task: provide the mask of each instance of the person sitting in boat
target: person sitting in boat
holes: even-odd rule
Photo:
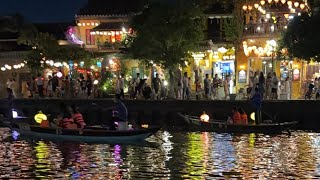
[[[248,123],[248,117],[246,113],[241,106],[238,110],[240,114],[241,118],[241,123],[247,125]]]
[[[65,110],[63,115],[63,119],[59,122],[59,127],[69,129],[76,129],[77,127],[78,126],[74,123],[73,116],[73,112],[71,107],[69,106],[67,106]]]
[[[83,129],[85,126],[86,125],[83,117],[79,110],[79,108],[75,106],[72,107],[73,111],[73,118],[74,122],[77,126],[79,128]]]
[[[233,124],[241,124],[241,116],[239,112],[237,107],[234,106],[232,112],[232,116]]]
[[[118,124],[118,130],[126,130],[128,125],[128,113],[127,108],[121,100],[119,94],[116,94],[114,101],[115,103],[115,107],[113,108],[112,117],[113,115],[113,120],[110,128],[111,130],[115,130],[115,122],[119,123]]]

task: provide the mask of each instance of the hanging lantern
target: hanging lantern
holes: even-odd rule
[[[248,7],[245,5],[242,7],[244,11],[246,11]]]
[[[296,8],[299,7],[299,2],[295,2],[294,5]]]
[[[35,115],[34,118],[35,121],[40,124],[43,120],[47,120],[47,116],[46,115],[41,112],[43,111],[39,111],[38,114]]]
[[[303,4],[300,4],[300,8],[303,10],[305,8],[305,4],[301,3]]]
[[[264,2],[266,1],[262,0],[260,2],[261,5],[264,5],[266,3]]]
[[[248,7],[249,12],[250,11],[251,11],[253,7],[250,5]]]
[[[292,6],[292,1],[289,1],[287,2],[288,6]]]
[[[286,0],[281,0],[281,3],[284,4],[286,3]]]
[[[259,4],[254,4],[254,6],[257,10],[259,6]]]
[[[268,3],[271,4],[272,2],[272,0],[268,0]]]
[[[207,112],[202,112],[204,113],[200,116],[200,120],[203,122],[209,122],[210,117],[205,113]]]
[[[278,4],[279,0],[274,0],[276,4],[277,2]]]

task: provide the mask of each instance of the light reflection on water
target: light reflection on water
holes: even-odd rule
[[[162,132],[157,134],[157,138],[148,139],[153,142],[143,146],[129,145],[88,144],[82,143],[58,142],[31,140],[21,140],[13,141],[9,129],[0,129],[0,178],[15,179],[130,179],[244,179],[320,179],[320,134],[296,132],[290,136],[286,134],[273,136],[258,134],[237,135],[210,133],[206,132],[200,133],[176,133]]]

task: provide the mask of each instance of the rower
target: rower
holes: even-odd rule
[[[117,130],[127,130],[128,128],[128,113],[127,108],[121,100],[119,94],[116,94],[114,99],[115,105],[112,112],[113,120],[110,128],[111,130],[115,130],[116,129],[114,123],[116,122],[118,123],[118,127]]]

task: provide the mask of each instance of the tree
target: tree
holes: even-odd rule
[[[141,59],[145,62],[150,64],[150,60],[161,66],[169,71],[171,89],[171,95],[173,95],[174,73],[177,69],[179,65],[183,66],[187,60],[187,57],[190,56],[189,52],[196,50],[199,45],[198,43],[203,39],[203,14],[200,6],[191,0],[177,0],[173,1],[169,1],[153,2],[138,15],[133,18],[131,25],[135,31],[136,35],[129,50],[134,58]]]
[[[40,70],[47,67],[46,63],[40,62],[42,61],[50,59],[63,61],[67,61],[72,60],[77,62],[84,61],[86,65],[90,64],[91,59],[96,57],[99,55],[88,51],[80,47],[71,45],[64,46],[60,46],[54,36],[48,33],[38,32],[36,28],[31,24],[25,24],[21,29],[19,38],[18,39],[18,44],[23,44],[32,47],[32,49],[29,53],[26,58],[28,66],[33,70]]]
[[[320,15],[318,14],[313,15],[306,13],[302,13],[301,16],[296,16],[289,24],[287,29],[279,43],[280,44],[279,48],[281,49],[285,48],[289,56],[298,58],[303,59],[309,61],[312,59],[319,60],[320,58],[320,47],[317,42],[320,42],[320,34],[317,32],[320,27]]]

